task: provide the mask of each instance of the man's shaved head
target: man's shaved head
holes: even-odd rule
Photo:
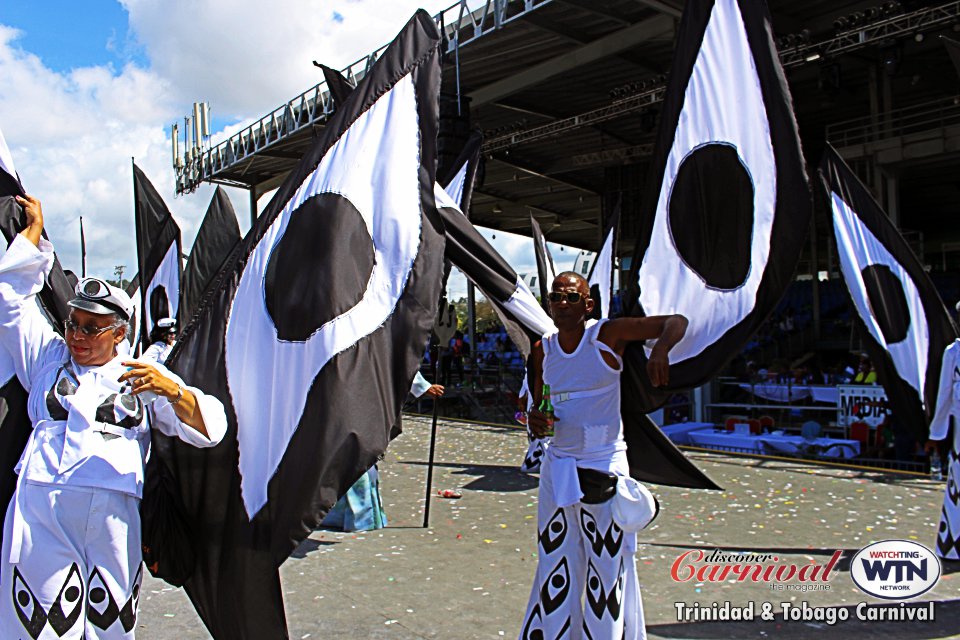
[[[558,274],[554,279],[554,283],[561,279],[567,282],[563,284],[572,283],[571,281],[576,281],[576,286],[585,296],[589,296],[590,288],[588,282],[583,276],[573,271],[565,271]]]

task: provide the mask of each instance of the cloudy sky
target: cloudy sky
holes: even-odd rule
[[[208,185],[189,195],[175,198],[169,137],[170,125],[186,116],[196,100],[211,103],[214,144],[322,80],[313,59],[341,69],[390,40],[419,6],[434,14],[452,4],[452,0],[277,0],[267,3],[244,0],[4,0],[0,21],[0,73],[4,87],[0,95],[0,125],[25,188],[42,200],[48,232],[65,267],[80,272],[79,217],[84,216],[89,274],[112,278],[115,266],[124,265],[126,277],[136,271],[131,158],[145,171],[166,201],[182,229],[185,251],[191,246],[214,188]],[[497,232],[494,244],[519,273],[535,268],[531,239]],[[247,191],[230,189],[230,193],[243,233],[250,224]],[[569,267],[576,252],[553,247],[558,267]],[[454,298],[466,288],[461,277],[450,284]]]

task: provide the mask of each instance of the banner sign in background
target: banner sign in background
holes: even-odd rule
[[[882,424],[885,418],[890,412],[887,396],[882,386],[870,385],[839,385],[838,414],[837,422],[839,426],[848,427],[854,422],[864,422],[872,427]]]

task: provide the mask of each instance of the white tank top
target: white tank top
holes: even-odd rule
[[[626,450],[620,413],[620,376],[623,360],[607,345],[599,341],[598,336],[605,319],[586,327],[580,343],[572,353],[565,353],[559,344],[558,334],[547,335],[542,341],[544,353],[543,370],[543,382],[551,386],[551,397],[558,420],[551,446],[553,453],[583,460],[604,458]],[[602,351],[610,353],[618,364],[618,369],[613,369],[603,360]]]

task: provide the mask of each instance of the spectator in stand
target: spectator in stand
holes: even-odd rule
[[[442,383],[449,384],[449,376],[451,368],[457,370],[458,380],[458,385],[463,382],[463,357],[469,354],[469,347],[464,338],[464,334],[458,329],[449,343],[448,351],[449,355],[449,365],[446,371],[446,377]]]
[[[788,307],[783,318],[781,322],[781,329],[786,333],[790,333],[794,331],[795,327],[794,313],[792,307]]]
[[[861,355],[861,357],[857,373],[853,378],[853,383],[864,385],[877,384],[877,375],[869,358],[865,355]]]

